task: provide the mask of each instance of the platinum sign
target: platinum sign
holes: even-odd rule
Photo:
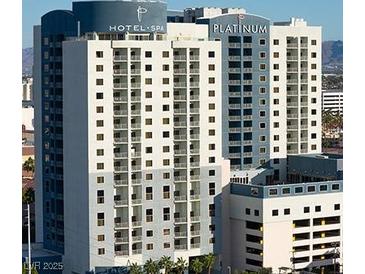
[[[216,33],[267,33],[267,25],[253,25],[235,24],[230,24],[223,26],[225,25],[219,24],[213,24],[213,32]]]

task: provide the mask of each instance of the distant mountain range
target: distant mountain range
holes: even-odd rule
[[[324,41],[322,44],[322,61],[323,71],[326,72],[338,71],[338,70],[342,71],[343,59],[343,41]],[[25,48],[22,53],[23,59],[23,75],[32,75],[33,55],[33,48]]]

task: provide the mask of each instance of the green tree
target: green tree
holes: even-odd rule
[[[203,273],[202,272],[204,267],[204,263],[198,258],[195,258],[192,262],[192,263],[190,267],[190,269],[196,273],[197,274]]]
[[[22,196],[22,200],[23,204],[32,204],[34,202],[35,198],[34,190],[32,188],[28,188],[24,190],[23,191]]]
[[[132,263],[130,267],[130,274],[143,274],[143,271],[141,266],[140,266],[136,263]]]
[[[23,164],[23,168],[25,171],[34,173],[35,169],[35,165],[34,161],[30,156]]]
[[[165,274],[168,274],[173,267],[174,264],[173,261],[172,261],[170,256],[164,256],[160,259],[159,264],[160,264],[160,268],[163,268],[165,272]]]
[[[272,269],[270,268],[262,268],[256,273],[261,274],[272,274]]]
[[[158,273],[160,269],[159,266],[158,262],[154,261],[150,258],[151,259],[147,260],[143,268],[145,273],[148,274],[154,274]]]
[[[180,256],[177,260],[177,262],[175,264],[175,268],[178,274],[182,274],[188,267],[188,263],[181,257]]]
[[[22,266],[22,274],[28,274],[29,272],[27,263],[23,263]],[[35,267],[32,267],[31,272],[31,274],[38,274],[38,272]]]
[[[208,270],[208,274],[212,273],[211,272],[211,270],[214,265],[215,261],[215,257],[213,253],[209,253],[208,255],[204,256],[204,259],[203,260],[205,268]]]

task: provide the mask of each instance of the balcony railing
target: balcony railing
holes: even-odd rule
[[[239,56],[228,56],[228,60],[231,61],[240,61],[241,59],[241,57]]]
[[[131,74],[137,75],[141,73],[141,70],[139,69],[131,69]]]
[[[190,68],[190,73],[193,74],[199,74],[200,72],[199,68]]]
[[[186,237],[187,235],[187,231],[184,231],[180,232],[175,232],[175,237]]]
[[[194,216],[190,218],[191,220],[191,222],[199,222],[200,220],[200,216]]]
[[[174,100],[179,101],[186,101],[187,97],[186,99],[186,95],[174,95]]]
[[[177,74],[186,74],[187,72],[188,71],[184,68],[179,68],[181,69],[174,69],[174,73]]]
[[[127,206],[128,204],[128,200],[117,200],[119,201],[114,201],[115,206]]]
[[[115,242],[118,243],[128,243],[129,239],[128,237],[117,237],[116,239],[115,237]]]
[[[142,240],[142,236],[140,235],[136,236],[132,236],[132,241],[134,242],[141,241]]]
[[[114,75],[126,75],[128,71],[127,69],[115,69],[114,71]]]
[[[187,84],[186,82],[174,82],[174,87],[182,87],[186,88]]]
[[[114,183],[117,187],[118,186],[128,185],[128,180],[115,180]]]
[[[185,244],[181,245],[175,245],[175,249],[178,250],[186,250],[187,249],[187,245]]]
[[[124,250],[122,251],[115,251],[115,255],[118,256],[129,256],[129,251],[128,250]]]
[[[128,58],[127,55],[115,55],[114,57],[114,61],[127,61]]]
[[[115,166],[114,169],[116,171],[128,171],[128,167],[126,166]]]
[[[132,253],[133,255],[142,254],[142,249],[136,249],[132,250]]]
[[[177,223],[183,223],[187,222],[187,218],[185,217],[176,217],[178,218],[174,218],[176,224]]]
[[[124,116],[128,115],[128,111],[126,110],[114,110],[114,115],[117,116]]]
[[[173,61],[186,61],[186,56],[184,55],[175,55],[173,59],[175,60]]]
[[[141,59],[142,58],[138,55],[131,55],[130,59],[133,60],[137,61]]]
[[[114,157],[117,158],[127,158],[128,156],[128,152],[124,152],[122,153],[114,153]]]
[[[200,248],[200,243],[194,243],[196,244],[191,244],[191,248],[193,249],[196,248]]]
[[[124,143],[128,142],[128,137],[120,137],[118,138],[114,138],[114,142],[117,143]]]

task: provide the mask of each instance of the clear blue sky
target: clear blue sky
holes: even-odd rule
[[[308,21],[309,25],[319,25],[323,26],[323,40],[342,40],[343,34],[343,1],[341,0],[168,0],[168,9],[182,9],[188,7],[215,6],[218,7],[244,7],[248,13],[260,15],[275,21],[287,20],[291,17],[301,17]],[[48,11],[56,9],[71,9],[72,0],[23,0],[23,48],[32,47],[32,26],[40,23],[40,17]]]

